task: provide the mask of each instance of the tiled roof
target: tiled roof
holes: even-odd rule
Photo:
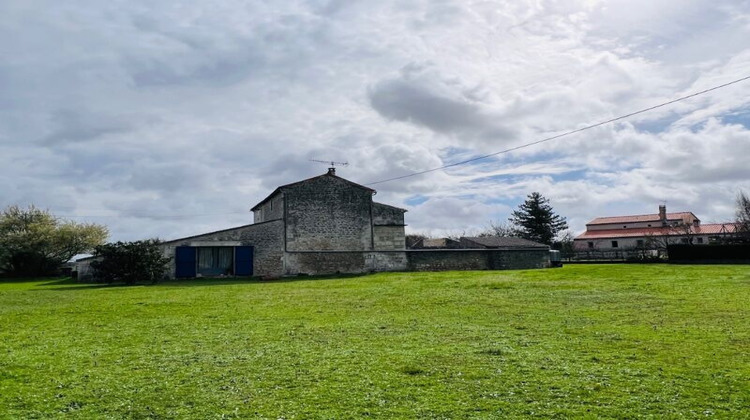
[[[659,214],[647,214],[645,215],[617,216],[613,217],[603,217],[597,218],[586,224],[588,225],[615,224],[621,224],[645,222],[656,222],[660,221]],[[666,213],[667,220],[685,220],[693,218],[698,219],[692,212],[679,212],[677,213]]]
[[[488,248],[550,248],[546,245],[522,238],[511,237],[464,237],[464,239]]]
[[[575,240],[603,239],[614,238],[625,238],[655,236],[682,236],[686,235],[685,229],[680,227],[653,227],[651,228],[613,229],[587,231],[575,238]],[[731,234],[735,232],[736,226],[734,223],[725,223],[721,224],[706,224],[695,227],[691,227],[690,232],[693,235],[717,235],[726,233]]]

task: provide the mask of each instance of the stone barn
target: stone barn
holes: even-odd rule
[[[549,265],[548,248],[530,249],[527,244],[505,244],[499,249],[490,249],[486,246],[461,244],[460,249],[449,251],[442,249],[405,249],[405,236],[404,209],[372,201],[375,190],[339,177],[332,168],[325,174],[276,188],[271,194],[252,208],[254,223],[232,228],[168,241],[160,244],[164,254],[173,260],[168,276],[179,278],[230,276],[256,276],[269,278],[303,274],[361,273],[383,271],[478,270],[499,269],[541,268]],[[91,275],[88,267],[92,258],[77,261],[77,269],[80,279]]]
[[[373,271],[406,270],[404,214],[406,210],[373,201],[374,190],[337,176],[332,168],[326,174],[279,187],[251,209],[254,216],[254,224],[168,241],[162,244],[165,254],[175,259],[171,276],[180,277],[231,275],[251,275],[269,277],[303,274],[359,273]]]

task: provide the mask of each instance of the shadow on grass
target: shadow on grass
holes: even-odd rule
[[[370,274],[335,274],[333,275],[303,276],[284,277],[271,279],[265,279],[257,277],[244,277],[234,278],[230,277],[218,278],[171,279],[157,284],[157,285],[179,287],[215,286],[220,285],[249,284],[268,284],[297,282],[341,279],[358,278],[367,276]]]
[[[175,279],[171,279],[154,284],[141,283],[130,285],[120,283],[116,284],[96,283],[81,283],[70,277],[58,279],[40,284],[36,290],[53,291],[70,291],[130,287],[150,287],[154,286],[169,287],[204,287],[245,284],[268,284],[324,280],[351,279],[369,276],[369,274],[338,274],[336,275],[304,276],[285,277],[272,279],[264,279],[257,277],[242,277]],[[33,280],[38,282],[40,279]]]
[[[70,279],[70,277],[16,277],[0,277],[0,285],[5,283],[9,284],[14,283],[36,283],[42,281],[50,281],[50,284]]]

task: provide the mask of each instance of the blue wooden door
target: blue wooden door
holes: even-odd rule
[[[176,268],[175,276],[179,278],[192,277],[196,276],[196,247],[181,246],[176,248],[175,262]]]
[[[239,246],[235,248],[235,276],[253,276],[253,246]]]

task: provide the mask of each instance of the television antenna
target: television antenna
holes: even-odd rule
[[[349,166],[348,162],[344,162],[328,161],[324,160],[310,159],[310,161],[320,163],[325,163],[330,165],[328,169],[328,174],[332,175],[336,174],[335,170],[337,165],[340,166]]]
[[[335,168],[335,166],[347,166],[350,164],[347,162],[342,162],[330,161],[324,160],[310,159],[311,162],[324,163],[329,164],[331,168]]]

